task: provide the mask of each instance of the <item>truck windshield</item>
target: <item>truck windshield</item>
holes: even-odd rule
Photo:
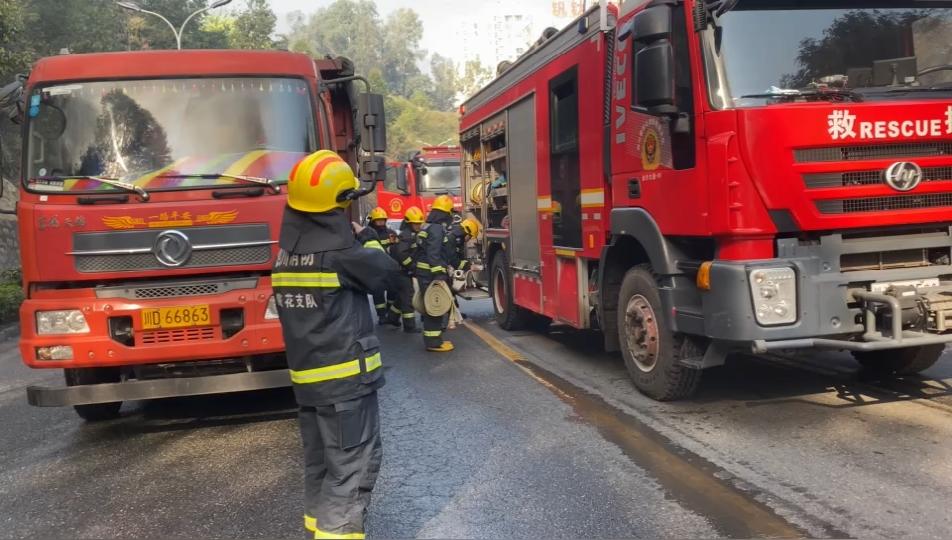
[[[149,192],[248,184],[219,174],[270,178],[276,183],[286,182],[293,165],[316,146],[314,121],[307,82],[290,78],[206,78],[194,79],[118,81],[78,83],[35,88],[28,98],[28,140],[26,151],[26,188],[47,193],[65,193],[115,191],[117,187],[85,177],[114,178],[145,189]]]
[[[458,193],[461,187],[460,170],[459,163],[454,162],[450,163],[436,163],[428,162],[426,165],[426,173],[420,176],[419,191],[424,192],[445,192]]]
[[[833,1],[773,2],[758,0],[741,0],[735,9],[720,17],[718,30],[709,28],[704,35],[705,61],[712,104],[717,108],[752,107],[781,101],[826,99],[833,100],[900,99],[913,91],[925,97],[949,98],[952,79],[952,13],[951,2],[895,2],[895,7],[888,7],[890,2],[867,2],[878,7],[863,7],[864,2]],[[921,74],[930,68],[940,68],[930,73]]]

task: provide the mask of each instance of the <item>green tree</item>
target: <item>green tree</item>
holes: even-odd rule
[[[115,3],[107,0],[22,0],[26,17],[28,32],[25,37],[29,42],[36,57],[58,54],[63,48],[75,53],[123,50],[127,48],[126,36],[125,17]]]
[[[458,85],[458,89],[464,99],[474,94],[493,79],[493,71],[478,60],[470,60],[465,63],[462,76],[460,78]]]
[[[434,106],[439,110],[448,111],[453,110],[455,104],[460,82],[456,66],[452,60],[436,53],[431,56],[430,65],[430,70],[433,83],[433,89],[431,95]]]
[[[229,34],[229,47],[239,49],[270,49],[274,47],[275,43],[271,36],[275,32],[277,17],[269,5],[268,0],[246,0],[245,8],[238,13],[234,20],[234,28]]]
[[[0,87],[9,82],[11,76],[21,70],[28,64],[31,55],[26,46],[26,37],[24,33],[25,15],[21,4],[16,0],[0,0],[0,77]]]
[[[389,15],[382,29],[383,43],[383,49],[381,59],[382,69],[391,90],[405,96],[410,96],[417,88],[410,88],[410,82],[421,74],[418,63],[423,58],[425,53],[419,46],[423,33],[423,25],[415,11],[408,8],[399,8]]]
[[[394,160],[405,160],[415,151],[425,145],[434,145],[456,137],[458,132],[458,118],[455,113],[438,111],[422,106],[413,100],[404,98],[400,96],[389,96],[386,101],[388,120],[388,153]]]
[[[326,55],[345,56],[352,60],[361,72],[366,73],[373,68],[380,68],[386,79],[387,74],[382,65],[381,58],[384,43],[381,33],[381,22],[374,3],[370,0],[337,0],[327,7],[321,8],[309,16],[294,13],[291,18],[291,30],[289,37],[291,49],[318,57]]]

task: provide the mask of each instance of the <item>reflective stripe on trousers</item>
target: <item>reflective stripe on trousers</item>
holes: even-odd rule
[[[312,369],[299,371],[289,370],[292,382],[298,384],[309,384],[350,377],[361,374],[361,367],[359,358],[350,361],[328,366]],[[366,372],[371,372],[381,367],[382,364],[380,352],[364,359],[366,367]]]

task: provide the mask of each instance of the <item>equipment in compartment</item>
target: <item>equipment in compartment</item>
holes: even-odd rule
[[[507,129],[505,114],[491,119],[461,135],[461,144],[463,149],[465,186],[467,196],[467,210],[475,215],[488,228],[503,228],[509,213],[508,180]]]

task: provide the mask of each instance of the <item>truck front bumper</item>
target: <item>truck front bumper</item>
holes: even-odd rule
[[[236,289],[214,295],[148,299],[133,299],[121,297],[100,297],[94,289],[69,289],[50,291],[24,302],[20,310],[21,329],[20,348],[23,362],[33,368],[61,368],[114,367],[246,357],[284,352],[284,344],[278,319],[267,319],[265,313],[272,293],[270,278],[252,279],[251,288]],[[142,314],[144,309],[207,304],[211,319],[205,327],[150,330],[143,327]],[[38,335],[36,331],[36,312],[57,310],[81,310],[89,327],[89,333],[61,335]],[[68,359],[41,360],[40,349],[51,347],[70,347],[72,357]],[[120,339],[116,334],[117,320],[131,327],[131,341]],[[240,327],[234,325],[240,316]]]
[[[288,370],[277,370],[209,376],[132,381],[65,387],[29,386],[27,390],[28,401],[32,406],[47,407],[56,407],[163,398],[227,393],[289,387],[291,383]]]
[[[901,308],[896,297],[873,293],[873,284],[904,283],[939,279],[939,287],[929,289],[929,294],[952,297],[952,265],[936,264],[884,269],[843,270],[840,265],[844,255],[874,253],[886,254],[911,249],[950,249],[952,233],[873,238],[845,239],[840,235],[825,236],[817,243],[802,245],[795,239],[779,240],[777,258],[759,261],[715,261],[711,269],[711,290],[701,293],[701,321],[684,321],[690,326],[709,338],[762,352],[785,349],[826,348],[860,351],[870,351],[951,343],[948,321],[952,314],[947,300],[931,304],[930,321],[925,330],[903,328]],[[792,324],[769,326],[758,324],[748,276],[753,269],[785,267],[795,269],[797,284],[797,320]]]

